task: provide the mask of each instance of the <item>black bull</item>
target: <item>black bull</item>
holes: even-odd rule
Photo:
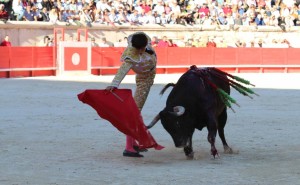
[[[230,86],[228,81],[221,80],[220,78],[227,79],[227,76],[223,74],[219,75],[218,77],[209,73],[200,75],[191,69],[183,74],[176,84],[170,83],[165,86],[161,93],[162,95],[167,88],[172,86],[173,88],[167,99],[166,106],[154,119],[148,126],[149,129],[160,120],[163,126],[171,136],[176,147],[183,147],[185,154],[188,158],[193,158],[194,154],[192,144],[192,137],[195,130],[196,129],[202,130],[206,126],[208,130],[208,140],[211,145],[211,154],[215,157],[218,153],[215,144],[216,135],[218,132],[223,144],[225,153],[232,153],[232,149],[227,144],[224,133],[224,129],[227,119],[227,108],[214,88],[207,82],[211,82],[229,94],[230,92]]]

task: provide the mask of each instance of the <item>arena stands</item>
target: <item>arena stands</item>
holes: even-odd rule
[[[176,26],[184,26],[189,30],[196,29],[209,31],[211,27],[214,31],[223,30],[238,32],[256,31],[261,32],[293,32],[300,24],[300,6],[298,0],[261,0],[257,1],[253,0],[218,0],[214,1],[210,0],[0,0],[0,4],[8,14],[8,16],[0,18],[4,23],[8,22],[31,22],[27,24],[47,22],[46,23],[57,25],[93,28],[99,26],[106,26],[117,29],[120,26],[127,27],[129,31],[131,26],[158,26],[166,29]],[[228,39],[221,37],[215,37],[215,42],[225,42],[228,47],[260,47],[259,41],[263,42],[263,47],[288,47],[293,46],[291,39],[283,37],[265,39],[263,35],[259,37],[247,37],[242,40],[242,45],[236,45],[236,43],[243,38]],[[181,38],[171,35],[169,39],[179,46],[192,47],[203,46],[203,44],[197,44],[198,41],[202,43],[208,41],[208,37],[189,35],[189,38]],[[32,17],[26,18],[29,13]],[[197,43],[193,45],[186,42]],[[118,40],[109,40],[109,41],[115,42]],[[275,38],[276,42],[272,42]],[[98,40],[102,39],[99,36]],[[183,46],[182,42],[186,43]]]

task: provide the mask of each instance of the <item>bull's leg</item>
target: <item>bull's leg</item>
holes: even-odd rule
[[[194,154],[192,144],[192,137],[190,137],[188,143],[188,145],[184,147],[184,151],[187,158],[188,159],[193,159],[194,158]]]
[[[215,159],[216,154],[218,157],[218,153],[217,150],[215,146],[215,141],[217,130],[217,121],[215,115],[211,113],[212,114],[208,115],[208,121],[207,125],[208,131],[208,140],[211,145],[211,156],[212,154]]]
[[[233,151],[228,145],[225,138],[224,130],[227,120],[227,110],[226,107],[218,118],[218,129],[219,137],[220,137],[223,144],[224,149],[224,153],[228,153],[232,154],[233,152]]]

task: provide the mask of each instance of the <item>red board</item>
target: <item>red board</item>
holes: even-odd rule
[[[88,62],[87,53],[88,52],[87,48],[75,47],[65,47],[64,50],[64,67],[65,71],[70,71],[83,70],[87,70],[88,66],[87,67]]]

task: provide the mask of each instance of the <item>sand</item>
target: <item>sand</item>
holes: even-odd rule
[[[299,134],[300,74],[238,74],[257,85],[254,89],[260,96],[253,99],[243,96],[233,91],[232,95],[242,107],[235,107],[236,113],[228,111],[229,116],[225,131],[228,143],[238,154],[224,154],[219,137],[216,145],[221,157],[214,159],[210,154],[210,146],[206,139],[208,130],[196,131],[193,139],[195,155],[195,160],[187,160],[182,150],[175,147],[170,136],[159,123],[150,130],[157,142],[166,148],[158,152],[152,148],[144,154],[145,158],[127,158],[122,156],[126,138],[108,122],[100,118],[92,108],[78,101],[77,94],[87,89],[105,88],[114,76],[40,77],[28,78],[0,79],[0,100],[1,104],[0,113],[0,185],[111,185],[184,185],[204,184],[219,185],[295,185],[300,184],[300,143]],[[142,113],[145,123],[149,123],[152,119],[164,106],[169,90],[161,97],[159,93],[165,83],[176,82],[180,75],[158,75]],[[134,76],[127,76],[120,87],[134,89]]]

